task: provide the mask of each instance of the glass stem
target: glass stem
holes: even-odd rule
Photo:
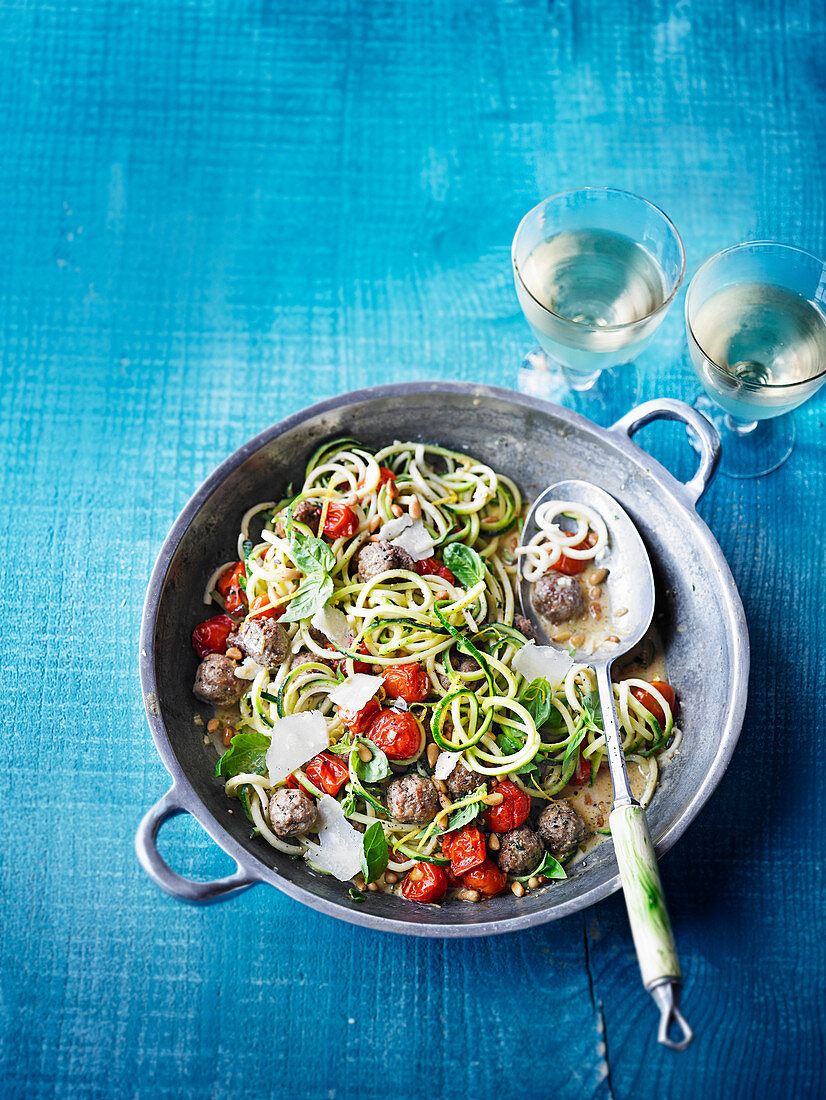
[[[754,431],[757,427],[759,422],[755,420],[748,421],[735,418],[731,414],[727,414],[725,418],[725,423],[727,428],[734,433],[740,436],[745,436]]]
[[[583,374],[571,371],[564,365],[561,365],[561,372],[570,388],[575,391],[579,392],[588,391],[594,387],[602,372],[600,369],[588,374]]]

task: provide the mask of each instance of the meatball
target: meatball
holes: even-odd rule
[[[461,761],[457,761],[455,766],[448,776],[446,782],[449,791],[454,800],[466,797],[474,791],[485,782],[485,777],[465,767]]]
[[[314,801],[302,790],[291,788],[280,788],[270,799],[268,811],[274,834],[280,837],[290,837],[306,833],[318,822],[318,811]]]
[[[560,800],[549,804],[541,813],[537,825],[537,831],[547,851],[557,858],[564,857],[586,838],[587,830],[584,822],[572,805],[567,800]]]
[[[318,663],[329,666],[330,662],[324,658],[320,657],[313,653],[307,650],[299,650],[292,658],[290,664],[290,669],[293,670],[298,668],[303,665],[310,663]]]
[[[387,806],[391,815],[395,820],[406,823],[422,823],[430,821],[435,817],[440,807],[437,790],[430,779],[416,774],[407,774],[391,781],[387,788],[386,795]]]
[[[313,535],[318,535],[318,527],[321,514],[321,506],[315,501],[304,499],[293,505],[291,511],[292,520],[305,524],[312,531]],[[276,533],[281,537],[286,537],[286,515],[278,518],[275,525]]]
[[[237,646],[246,654],[259,664],[268,668],[281,663],[286,655],[289,647],[289,640],[285,629],[273,619],[248,619],[238,631],[229,637],[228,642]]]
[[[516,612],[513,619],[513,624],[514,628],[524,635],[528,639],[538,643],[538,636],[534,627],[530,620]]]
[[[524,825],[499,835],[500,848],[495,857],[501,870],[514,875],[525,875],[536,869],[542,861],[544,855],[542,843],[536,833],[529,826]]]
[[[452,660],[451,663],[454,670],[466,674],[478,671],[480,666],[476,659],[469,655],[465,655],[456,660]],[[449,674],[440,672],[436,674],[443,688],[448,689],[452,683]]]
[[[414,570],[414,561],[405,550],[384,540],[379,540],[375,542],[369,542],[363,546],[358,556],[358,571],[360,580],[364,582],[385,571],[398,569]]]
[[[584,600],[580,585],[576,577],[551,572],[542,577],[535,585],[533,595],[533,604],[538,613],[553,623],[560,623],[576,617],[584,610]]]
[[[236,663],[230,658],[222,654],[213,653],[206,656],[198,667],[192,692],[204,702],[220,705],[227,705],[238,701],[249,685],[249,681],[235,676]]]

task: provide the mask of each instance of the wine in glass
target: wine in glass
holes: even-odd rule
[[[685,307],[689,352],[695,370],[705,391],[693,404],[715,424],[723,441],[721,472],[740,478],[761,476],[781,466],[793,449],[796,428],[789,412],[810,397],[826,380],[826,263],[795,247],[771,242],[750,242],[728,248],[706,261],[689,284]]]
[[[554,194],[527,213],[519,225],[511,249],[518,302],[540,346],[527,354],[520,373],[520,389],[567,403],[594,418],[609,399],[626,407],[636,397],[636,377],[630,363],[650,341],[676,295],[685,270],[685,254],[679,234],[665,214],[648,201],[632,194],[609,188],[586,188]]]

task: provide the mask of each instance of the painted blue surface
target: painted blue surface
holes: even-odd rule
[[[621,899],[524,935],[451,943],[384,937],[320,917],[263,886],[211,909],[190,909],[160,894],[138,868],[131,845],[137,820],[168,784],[145,727],[135,661],[141,601],[154,557],[179,507],[212,467],[251,434],[311,401],[372,382],[437,376],[511,385],[529,338],[512,290],[508,247],[519,216],[545,194],[587,182],[642,192],[671,214],[686,242],[690,270],[721,245],[763,235],[826,253],[825,14],[819,3],[574,0],[493,2],[128,2],[88,0],[79,4],[0,4],[0,447],[0,544],[4,573],[4,723],[0,1094],[11,1097],[191,1096],[452,1097],[509,1092],[522,1097],[811,1097],[824,1094],[824,883],[822,566],[823,396],[798,411],[798,449],[781,472],[755,483],[717,482],[701,508],[728,557],[744,598],[754,647],[750,706],[740,747],[718,793],[661,867],[687,977],[684,1004],[699,1039],[680,1057],[656,1046],[654,1008],[640,987]],[[682,336],[682,295],[644,359],[643,396],[694,394]],[[176,868],[208,878],[229,865],[192,823],[176,820],[163,833],[163,849]],[[639,436],[675,471],[687,477],[694,461],[675,427]]]

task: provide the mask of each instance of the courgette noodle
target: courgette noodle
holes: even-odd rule
[[[606,752],[593,675],[586,666],[573,666],[561,683],[548,685],[549,704],[539,729],[525,693],[528,683],[512,664],[527,638],[514,626],[518,528],[524,511],[519,488],[512,480],[470,456],[426,443],[395,442],[375,452],[355,440],[341,439],[323,444],[311,457],[298,494],[253,506],[244,514],[238,538],[238,558],[246,564],[245,604],[288,608],[304,576],[292,556],[287,518],[305,499],[321,506],[320,531],[331,505],[348,504],[358,524],[354,534],[327,540],[334,559],[329,607],[344,613],[351,641],[320,644],[308,618],[282,623],[289,637],[289,653],[279,666],[258,669],[240,701],[236,729],[272,738],[274,725],[284,716],[314,709],[324,715],[331,752],[349,768],[349,778],[337,796],[351,824],[361,831],[380,820],[388,842],[391,872],[403,872],[419,861],[443,863],[444,818],[421,825],[394,821],[387,808],[384,782],[366,784],[356,773],[357,739],[343,723],[329,695],[353,672],[356,660],[374,666],[374,671],[419,662],[431,684],[428,699],[409,708],[422,730],[419,750],[410,760],[392,763],[397,774],[433,775],[425,749],[434,741],[443,752],[460,752],[463,764],[488,784],[506,776],[533,799],[552,801],[562,792],[580,761],[590,764],[594,777]],[[373,532],[400,513],[420,515],[440,560],[452,543],[472,549],[481,561],[481,576],[468,583],[396,568],[362,582],[358,573],[358,556]],[[629,679],[613,686],[626,758],[640,763],[649,799],[657,781],[656,753],[667,746],[674,722],[668,701],[648,681]],[[291,856],[307,856],[310,839],[304,835],[282,840],[271,830],[267,801],[280,783],[271,783],[264,767],[228,778],[225,794],[241,799],[258,835],[271,846]],[[524,567],[535,579],[552,565],[563,549],[570,557],[590,525],[601,547],[608,537],[599,517],[586,516],[571,533],[558,533],[556,547],[541,533],[524,553]],[[663,710],[662,727],[631,691],[642,686]],[[301,767],[292,775],[311,796],[319,793]],[[221,568],[210,577],[206,598],[224,605],[215,587]],[[453,815],[473,807],[473,795],[454,803]],[[298,651],[312,655],[306,663],[293,667]],[[294,529],[312,533],[297,520]]]

